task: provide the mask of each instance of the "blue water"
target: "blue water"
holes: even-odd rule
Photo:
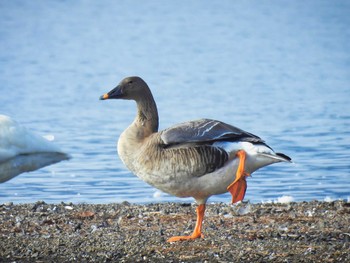
[[[276,150],[292,157],[295,164],[276,164],[260,169],[249,178],[246,199],[255,202],[274,200],[284,195],[293,197],[295,201],[313,200],[350,199],[350,177],[350,2],[345,0],[283,1],[53,1],[23,1],[0,1],[0,113],[8,115],[38,134],[55,136],[55,142],[72,155],[73,159],[34,172],[23,174],[0,185],[0,202],[22,203],[43,200],[51,203],[64,201],[98,203],[127,201],[139,203],[169,201],[187,201],[192,199],[180,199],[158,192],[127,171],[116,154],[116,139],[134,118],[135,104],[130,101],[98,101],[99,96],[113,88],[123,78],[130,75],[140,75],[151,87],[158,105],[162,129],[178,122],[205,117],[222,120],[258,135]],[[229,202],[230,195],[212,196],[211,201]]]

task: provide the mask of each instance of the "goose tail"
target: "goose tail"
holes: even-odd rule
[[[268,153],[258,153],[261,155],[269,158],[275,160],[274,162],[285,162],[292,163],[292,159],[288,156],[282,153],[272,153],[274,154]]]
[[[280,157],[281,161],[292,163],[292,159],[288,156],[282,153],[276,153],[277,156]]]

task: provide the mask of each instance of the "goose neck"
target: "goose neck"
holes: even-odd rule
[[[152,96],[147,99],[142,99],[144,100],[137,101],[137,114],[134,122],[138,124],[137,126],[142,127],[145,131],[149,131],[144,135],[149,135],[158,131],[159,121],[157,107],[155,102]]]

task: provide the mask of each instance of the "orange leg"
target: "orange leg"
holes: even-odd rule
[[[197,215],[197,219],[194,231],[193,231],[192,235],[188,236],[174,236],[167,240],[167,242],[172,242],[186,240],[191,240],[202,237],[202,238],[204,237],[202,233],[201,234],[202,227],[202,223],[204,216],[205,208],[205,204],[200,204],[196,209]]]
[[[236,176],[235,180],[227,187],[228,191],[231,193],[232,197],[232,203],[235,203],[239,201],[242,201],[245,195],[247,185],[245,177],[250,175],[244,171],[246,156],[246,155],[245,151],[241,150],[239,150],[236,154],[239,159],[239,164],[237,169]]]

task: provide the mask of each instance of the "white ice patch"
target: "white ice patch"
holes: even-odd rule
[[[294,198],[291,196],[284,195],[278,198],[277,199],[276,203],[289,203],[294,201]]]
[[[325,203],[326,202],[332,202],[333,200],[331,197],[327,196],[324,198]]]
[[[50,141],[54,141],[55,138],[54,135],[51,135],[50,134],[42,136],[47,140]]]
[[[51,140],[55,139],[53,135],[48,135],[46,139],[28,130],[7,116],[0,114],[0,183],[7,181],[21,173],[35,170],[60,161],[69,159],[70,156],[62,152]]]
[[[248,205],[244,207],[240,207],[237,212],[239,215],[245,215],[251,212],[251,207],[249,203]]]
[[[306,214],[308,217],[313,217],[313,216],[315,212],[310,210],[308,210],[307,209]]]
[[[55,138],[51,134],[46,139],[28,130],[7,116],[3,115],[0,115],[0,161],[4,161],[17,155],[21,154],[25,154],[45,152],[62,152],[57,146],[50,141],[50,139]]]
[[[264,204],[270,204],[274,202],[270,199],[268,200],[261,200],[261,203]]]
[[[267,200],[263,200],[260,202],[269,204],[274,203],[284,203],[286,204],[294,201],[294,198],[292,196],[288,196],[284,195],[284,196],[279,197],[275,200],[270,200],[272,199]]]
[[[160,198],[162,196],[162,192],[157,190],[157,191],[154,192],[153,197],[154,198]]]

